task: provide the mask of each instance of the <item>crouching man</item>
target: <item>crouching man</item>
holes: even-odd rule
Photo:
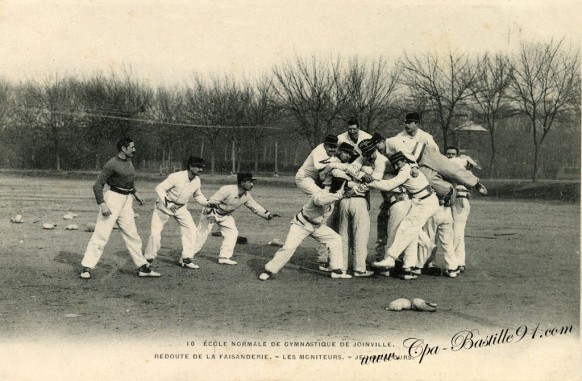
[[[304,239],[310,235],[320,243],[326,245],[329,250],[329,266],[331,270],[331,277],[335,279],[347,279],[352,277],[341,269],[343,268],[342,240],[340,235],[324,223],[329,215],[333,210],[333,206],[335,202],[342,199],[349,191],[344,191],[344,186],[347,180],[340,178],[333,178],[329,192],[321,192],[312,194],[309,200],[291,222],[291,226],[283,247],[276,252],[272,260],[265,265],[265,271],[259,275],[259,279],[264,281],[268,279],[274,274],[278,273],[281,268],[288,262]]]

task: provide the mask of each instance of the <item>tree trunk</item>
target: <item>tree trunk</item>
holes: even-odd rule
[[[254,173],[258,173],[259,169],[259,154],[260,144],[257,140],[256,143],[256,148],[254,152]]]
[[[212,139],[210,142],[210,147],[211,147],[210,151],[211,159],[211,173],[210,173],[212,176],[215,175],[215,157],[214,142]]]
[[[231,167],[231,174],[237,173],[236,172],[236,150],[235,141],[233,138],[232,142],[231,155],[232,166]]]
[[[279,170],[278,169],[278,143],[279,142],[275,141],[274,151],[274,174],[277,175],[278,175]]]
[[[538,164],[540,148],[538,144],[535,144],[534,147],[534,156],[533,171],[533,175],[532,180],[534,183],[537,182],[538,178]]]
[[[491,141],[491,153],[489,171],[489,177],[491,180],[494,176],[494,172],[496,169],[496,149],[494,136],[493,131],[490,126],[491,135],[490,133]]]

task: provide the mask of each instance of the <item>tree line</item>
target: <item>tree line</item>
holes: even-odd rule
[[[85,77],[54,75],[17,83],[0,80],[0,112],[1,166],[10,168],[97,169],[114,153],[114,143],[120,136],[131,136],[138,144],[139,166],[146,170],[169,170],[190,153],[204,157],[209,161],[210,172],[262,171],[275,172],[296,170],[309,150],[321,142],[326,134],[344,132],[348,118],[357,117],[363,130],[390,136],[402,129],[403,114],[413,110],[422,113],[424,129],[432,133],[442,145],[459,144],[476,124],[485,127],[486,133],[478,134],[474,148],[482,154],[487,151],[485,171],[492,177],[509,173],[504,165],[529,165],[530,176],[535,182],[542,173],[540,162],[543,144],[553,128],[573,137],[561,142],[577,157],[580,149],[577,137],[580,132],[580,58],[578,49],[568,47],[564,40],[547,42],[525,43],[514,54],[490,53],[471,55],[457,51],[406,54],[392,63],[383,58],[296,56],[272,66],[271,71],[255,78],[236,78],[230,75],[203,75],[197,72],[177,86],[157,86],[137,78],[128,67],[120,73],[96,74]],[[525,162],[515,162],[512,149],[530,151]],[[559,151],[549,158],[564,162]],[[506,142],[515,142],[516,147],[508,149]]]

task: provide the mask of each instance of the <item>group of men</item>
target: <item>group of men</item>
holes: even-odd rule
[[[431,135],[420,128],[420,115],[414,112],[406,114],[404,131],[387,140],[378,133],[371,135],[361,130],[356,119],[349,120],[347,131],[338,136],[328,135],[323,142],[313,150],[296,174],[295,181],[298,188],[311,197],[295,217],[284,245],[267,264],[259,279],[266,280],[278,272],[291,257],[304,238],[311,235],[323,245],[319,257],[319,270],[331,272],[333,278],[348,278],[349,258],[353,257],[353,277],[368,277],[374,275],[374,269],[385,275],[396,274],[403,279],[411,280],[432,267],[438,247],[442,249],[445,262],[445,275],[452,278],[465,271],[465,255],[464,232],[470,208],[468,200],[470,196],[469,189],[473,188],[483,195],[487,195],[487,190],[470,170],[479,165],[468,156],[460,156],[457,147],[447,147],[445,156],[440,153],[439,148]],[[368,255],[368,244],[370,233],[370,189],[381,190],[383,200],[378,217],[378,239],[376,248],[380,258]]]
[[[443,250],[447,276],[454,277],[465,270],[464,230],[470,210],[469,200],[471,187],[484,195],[488,192],[470,170],[479,165],[468,156],[460,156],[457,147],[447,147],[446,156],[442,155],[432,136],[420,128],[420,114],[410,112],[406,117],[404,131],[387,140],[378,133],[371,135],[361,130],[356,119],[349,120],[347,131],[337,136],[329,135],[312,151],[296,174],[295,184],[310,197],[293,219],[285,242],[266,265],[258,279],[267,280],[282,269],[305,238],[311,236],[319,242],[319,270],[329,272],[333,279],[372,276],[376,268],[384,275],[396,274],[404,279],[414,279],[426,268],[431,268],[438,246]],[[155,188],[157,198],[151,221],[151,230],[145,252],[134,221],[133,200],[144,204],[134,185],[135,171],[131,161],[135,153],[135,144],[130,138],[122,138],[117,145],[118,153],[106,163],[93,187],[96,201],[100,208],[95,229],[83,258],[81,277],[89,280],[115,225],[119,228],[140,277],[160,277],[151,267],[160,250],[162,229],[170,219],[176,220],[181,230],[182,252],[178,264],[185,269],[199,269],[193,258],[202,248],[215,225],[219,227],[223,239],[217,263],[236,266],[233,256],[238,233],[232,213],[243,204],[259,216],[269,221],[280,215],[268,211],[254,200],[251,194],[255,178],[249,173],[237,173],[237,184],[223,186],[208,200],[201,191],[200,174],[204,167],[204,159],[189,156],[186,170],[172,173]],[[378,219],[376,258],[368,254],[370,230],[370,192],[373,188],[380,190],[383,198]],[[191,196],[203,208],[197,226],[187,206]],[[348,273],[350,257],[353,257],[352,275]],[[104,184],[109,184],[109,191],[104,193]]]
[[[269,221],[280,215],[268,211],[254,200],[250,192],[254,185],[254,177],[249,173],[237,173],[237,184],[223,186],[208,200],[201,191],[200,175],[205,165],[204,160],[197,157],[189,157],[186,170],[172,173],[155,188],[157,198],[151,221],[151,231],[145,251],[142,254],[142,242],[136,228],[133,209],[133,199],[144,204],[134,185],[135,171],[131,161],[136,151],[134,142],[128,138],[121,138],[117,144],[118,153],[106,163],[93,187],[95,197],[100,209],[94,231],[82,260],[81,278],[88,279],[101,257],[105,246],[115,225],[119,228],[140,277],[158,277],[162,275],[150,268],[161,247],[161,234],[165,224],[172,218],[180,225],[182,248],[182,253],[178,262],[181,267],[188,269],[198,269],[199,265],[194,263],[193,258],[202,248],[214,225],[218,225],[223,239],[218,258],[218,264],[231,265],[238,264],[232,258],[237,240],[238,232],[232,213],[243,204],[257,215]],[[187,206],[190,197],[204,207],[197,227]],[[104,194],[103,189],[105,184],[109,184],[109,191]]]

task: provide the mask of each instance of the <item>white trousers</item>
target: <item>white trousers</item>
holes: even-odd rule
[[[148,263],[142,253],[142,242],[136,227],[133,207],[133,195],[124,195],[109,191],[104,194],[104,199],[112,214],[106,217],[99,212],[96,223],[95,229],[89,242],[85,253],[81,263],[82,266],[93,269],[99,261],[103,253],[104,248],[108,241],[115,223],[117,223],[131,258],[134,264],[138,267]]]
[[[295,183],[298,188],[305,193],[309,195],[323,191],[323,189],[317,185],[314,179],[310,177],[302,177],[296,176],[295,179]]]
[[[470,214],[470,203],[468,199],[464,198],[456,198],[455,202],[452,207],[452,211],[454,223],[453,227],[454,233],[454,241],[455,253],[459,266],[465,266],[465,229],[469,214]]]
[[[161,234],[165,224],[173,217],[180,227],[181,234],[182,250],[181,259],[190,258],[194,257],[194,245],[196,238],[196,226],[190,213],[185,205],[178,209],[173,213],[167,209],[164,211],[157,206],[161,204],[157,204],[153,212],[151,222],[151,231],[145,251],[145,259],[152,259],[156,258],[161,247]]]
[[[440,246],[444,254],[445,268],[453,270],[457,268],[458,266],[454,248],[453,219],[451,208],[442,206],[439,206],[439,208],[435,215],[428,220],[424,228],[431,242],[436,243]],[[427,247],[420,246],[418,249],[418,262],[416,266],[422,268],[428,262],[433,261],[432,254]]]
[[[343,268],[345,272],[348,268],[350,251],[353,255],[353,271],[366,272],[366,261],[368,253],[367,249],[370,231],[370,220],[367,201],[362,197],[343,198],[339,203],[338,220],[338,228],[340,236],[342,240]]]
[[[401,222],[397,230],[394,238],[394,242],[389,248],[385,254],[395,259],[410,245],[417,246],[418,237],[423,227],[429,219],[438,211],[439,205],[436,195],[432,194],[428,198],[421,200],[414,198],[411,201],[411,207],[407,215]],[[411,254],[415,252],[411,250],[404,253],[404,258],[403,267],[407,268],[416,266],[417,261],[417,257]]]
[[[410,210],[411,206],[411,201],[407,199],[396,203],[391,206],[389,210],[389,217],[387,225],[387,238],[385,248],[385,259],[388,255],[389,248],[393,245],[398,228],[403,219],[404,219]],[[404,250],[405,255],[412,256],[416,256],[416,244],[417,240],[413,240]],[[398,256],[399,256],[403,253],[399,253]]]
[[[284,244],[275,254],[273,258],[265,265],[265,269],[273,273],[277,273],[288,262],[295,252],[298,247],[306,237],[311,236],[320,243],[325,245],[329,250],[329,267],[334,270],[343,268],[342,251],[342,240],[339,234],[332,229],[325,225],[320,225],[316,227],[308,223],[303,224],[295,219],[292,223]]]
[[[223,238],[223,241],[219,253],[219,257],[224,258],[230,258],[234,255],[234,251],[236,244],[238,235],[238,231],[236,227],[234,218],[230,215],[224,216],[219,216],[215,213],[207,214],[202,210],[198,226],[196,230],[196,236],[193,250],[194,254],[198,253],[201,250],[210,234],[215,223],[209,219],[214,217],[218,226]]]

